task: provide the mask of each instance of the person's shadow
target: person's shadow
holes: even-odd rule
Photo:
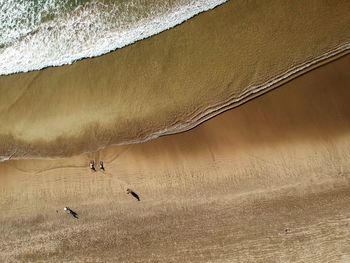
[[[78,215],[75,211],[71,210],[70,209],[71,213],[70,213],[73,218],[78,219],[79,219]]]
[[[127,192],[127,194],[131,194],[133,197],[139,201],[140,201],[140,199],[139,195],[130,189],[128,187]]]
[[[80,219],[78,217],[78,214],[74,211],[68,207],[64,207],[64,211],[71,216],[76,219]]]

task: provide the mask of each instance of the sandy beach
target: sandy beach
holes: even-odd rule
[[[103,150],[67,158],[50,160],[13,160],[0,163],[0,260],[7,262],[36,262],[41,261],[64,262],[348,262],[350,258],[350,214],[349,210],[350,192],[350,103],[349,76],[350,56],[344,57],[318,68],[240,106],[221,114],[187,132],[162,137],[147,143],[110,147]],[[91,172],[88,165],[90,160],[104,160],[106,171]],[[68,205],[80,215],[78,220],[71,219],[62,209]],[[133,189],[141,198],[140,203],[125,192],[127,188]]]
[[[350,262],[350,73],[350,2],[343,0],[278,1],[232,0],[164,32],[102,56],[78,61],[73,64],[24,73],[0,76],[0,262],[311,262]],[[68,207],[77,213],[78,219],[71,216],[63,207]],[[91,159],[96,162],[96,172],[88,168]],[[105,170],[99,170],[99,161],[104,163]]]
[[[5,124],[0,126],[0,155],[4,158],[55,157],[70,156],[85,152],[91,152],[109,145],[144,141],[162,135],[186,130],[207,119],[271,89],[311,69],[349,52],[350,30],[349,1],[313,1],[288,3],[284,1],[270,1],[268,5],[260,1],[235,0],[226,3],[212,10],[197,16],[173,29],[109,54],[92,59],[83,60],[68,66],[47,69],[33,72],[0,77],[0,123]]]

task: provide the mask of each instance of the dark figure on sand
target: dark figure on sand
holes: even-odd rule
[[[138,195],[138,194],[135,193],[135,192],[128,188],[126,191],[127,191],[127,194],[130,194],[139,201],[140,201],[140,199]]]
[[[104,164],[103,166],[103,161],[100,161],[99,166],[100,166],[100,170],[105,171]]]
[[[78,214],[72,210],[68,207],[64,207],[64,211],[75,219],[78,219]]]
[[[92,161],[90,161],[90,168],[92,171],[96,171],[95,167],[95,163],[92,159]]]

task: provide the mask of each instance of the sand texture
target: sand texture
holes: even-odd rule
[[[11,160],[0,164],[0,261],[19,262],[262,262],[349,262],[350,258],[350,184],[350,73],[350,56],[346,56],[295,79],[272,91],[224,113],[187,132],[163,137],[146,143],[112,147],[96,152],[63,159],[51,160]],[[87,166],[91,159],[105,161],[105,172],[91,172]],[[80,217],[77,221],[62,212],[65,205],[77,211]],[[124,192],[129,187],[140,196],[141,202]]]
[[[237,105],[327,61],[348,53],[350,37],[350,1],[344,1],[257,1],[235,0],[230,1],[214,10],[204,13],[173,29],[115,52],[97,58],[83,60],[72,65],[28,73],[0,77],[0,156],[16,158],[66,156],[95,150],[113,144],[129,143],[147,140],[163,134],[173,133],[188,129],[223,110]]]

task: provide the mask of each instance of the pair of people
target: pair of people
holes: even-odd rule
[[[95,161],[91,160],[93,161],[90,161],[90,168],[92,171],[96,171],[95,165]],[[104,171],[105,170],[104,166],[103,161],[100,161],[99,166],[100,170]]]

